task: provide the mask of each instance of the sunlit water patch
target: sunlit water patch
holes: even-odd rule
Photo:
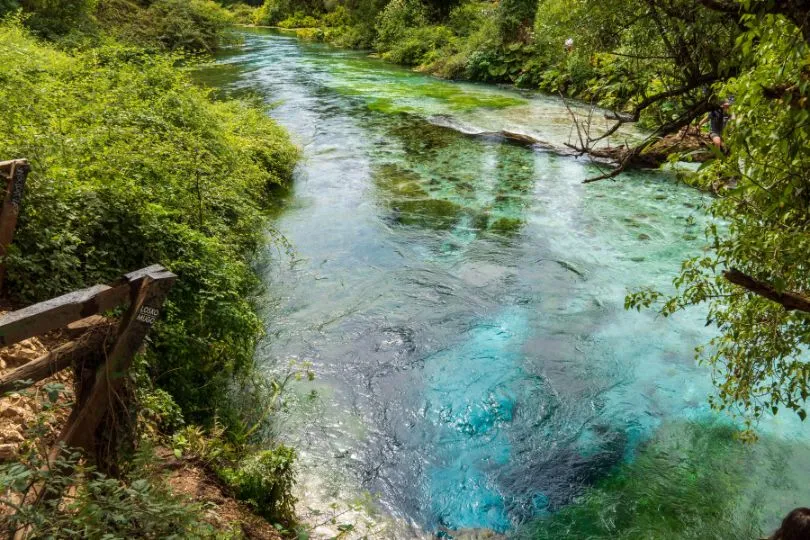
[[[705,197],[661,173],[632,173],[618,181],[584,185],[581,181],[599,172],[598,165],[467,132],[510,130],[562,145],[570,138],[570,117],[560,100],[483,86],[444,82],[384,64],[359,53],[300,43],[291,37],[258,31],[246,34],[245,48],[222,57],[219,66],[200,74],[209,83],[233,93],[255,93],[274,105],[271,114],[291,131],[305,153],[290,197],[274,225],[296,248],[293,257],[277,256],[262,271],[268,287],[264,308],[268,336],[257,353],[257,361],[268,370],[283,369],[290,360],[312,362],[317,381],[296,386],[299,401],[284,418],[280,432],[300,450],[301,512],[323,515],[330,503],[369,494],[371,503],[344,515],[363,522],[356,537],[404,538],[478,528],[538,537],[585,537],[700,537],[722,513],[730,520],[717,539],[775,524],[784,511],[810,499],[809,429],[786,417],[762,426],[767,441],[755,449],[741,448],[732,438],[732,428],[708,409],[709,373],[694,364],[693,348],[713,336],[700,309],[667,320],[622,309],[626,291],[645,284],[667,289],[682,259],[704,249]],[[585,526],[612,507],[617,525],[606,532]],[[667,527],[654,530],[654,505],[666,510]],[[631,520],[641,497],[648,506]],[[335,533],[326,520],[324,536]]]

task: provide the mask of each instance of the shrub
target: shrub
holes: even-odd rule
[[[440,49],[449,44],[453,37],[452,33],[448,28],[441,26],[426,26],[407,30],[402,37],[390,45],[388,51],[383,54],[383,58],[392,62],[408,65],[416,65],[433,61],[439,53]]]
[[[350,14],[344,6],[338,5],[335,10],[328,13],[323,17],[323,25],[327,27],[338,27],[349,26],[351,23],[351,19]]]
[[[232,21],[232,15],[213,0],[157,0],[144,11],[140,26],[140,34],[145,40],[159,43],[168,50],[184,49],[194,51],[212,52],[222,44],[226,31]]]
[[[455,34],[459,36],[468,36],[474,33],[481,25],[485,17],[492,16],[491,4],[473,0],[473,1],[464,3],[454,8],[450,13],[448,24]]]
[[[24,495],[35,485],[62,492],[71,491],[73,496],[63,499],[44,499],[42,504],[21,506],[19,512],[3,516],[4,525],[13,530],[31,526],[32,537],[58,539],[87,538],[122,539],[131,538],[215,538],[215,530],[201,520],[202,507],[174,496],[160,483],[147,478],[139,478],[122,481],[106,477],[80,465],[78,453],[59,458],[56,468],[46,469],[42,460],[26,460],[16,463],[0,466],[0,509],[8,510],[7,504]],[[76,469],[76,473],[67,475],[59,471]]]
[[[262,6],[254,13],[254,24],[260,25],[271,26],[277,25],[281,21],[288,17],[292,12],[289,0],[265,0]]]
[[[258,513],[274,523],[289,525],[295,522],[294,505],[296,501],[292,494],[292,489],[295,482],[294,464],[296,456],[294,449],[279,444],[275,449],[263,451],[246,458],[235,468],[225,468],[220,471],[221,477],[236,493],[239,498],[249,503]]]
[[[319,26],[319,21],[310,15],[306,15],[302,12],[298,11],[293,16],[289,17],[278,23],[278,26],[284,28],[314,28]]]
[[[49,38],[55,38],[72,32],[90,31],[94,25],[93,16],[98,0],[19,0],[19,4],[28,17],[27,23],[29,27],[37,33]],[[7,5],[13,4],[6,0]]]
[[[16,301],[28,303],[43,300],[79,288],[115,279],[123,273],[159,262],[180,275],[151,334],[151,343],[146,352],[150,375],[173,396],[188,421],[209,423],[215,412],[229,406],[228,387],[234,377],[250,370],[256,341],[263,328],[251,302],[258,282],[249,262],[265,240],[265,213],[272,201],[271,189],[288,181],[298,154],[283,131],[258,108],[238,102],[212,102],[206,92],[191,83],[187,74],[175,68],[173,60],[118,47],[68,55],[41,45],[17,25],[0,25],[0,111],[6,120],[4,136],[0,141],[0,156],[31,158],[33,167],[21,209],[16,239],[7,259],[7,290]]]
[[[405,37],[409,29],[427,25],[427,15],[424,7],[419,0],[392,0],[381,13],[377,19],[376,25],[377,37],[374,45],[381,53],[391,50],[397,42]]]
[[[232,21],[237,24],[243,24],[245,25],[254,24],[257,10],[259,8],[242,3],[238,3],[228,7],[232,15]]]

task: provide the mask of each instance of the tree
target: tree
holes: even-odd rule
[[[498,11],[498,20],[503,42],[509,42],[527,38],[524,34],[527,30],[531,30],[537,10],[538,4],[537,0],[500,0]]]
[[[733,53],[740,66],[739,75],[716,87],[719,92],[735,94],[735,119],[725,137],[731,155],[715,161],[695,179],[703,188],[721,181],[728,187],[710,208],[715,221],[705,230],[713,251],[686,261],[674,283],[678,291],[658,308],[665,316],[695,304],[708,304],[708,322],[717,325],[720,335],[698,351],[699,358],[711,366],[718,391],[711,404],[741,416],[750,429],[767,412],[775,414],[783,407],[792,410],[803,420],[807,417],[806,401],[810,393],[810,365],[805,354],[810,343],[810,278],[807,254],[810,250],[810,49],[807,1],[770,2],[747,0],[739,2],[699,0],[706,8],[737,16],[746,29],[737,40]],[[657,291],[642,290],[628,296],[627,307],[646,307],[664,297]]]
[[[662,137],[678,131],[719,105],[720,98],[715,90],[739,71],[739,60],[730,54],[740,30],[738,13],[712,9],[695,0],[642,0],[618,1],[580,0],[571,7],[579,11],[575,19],[579,33],[574,40],[599,58],[601,86],[595,90],[600,101],[615,103],[620,110],[610,116],[615,122],[604,134],[583,136],[575,148],[583,153],[590,153],[598,142],[613,134],[624,124],[643,121],[651,133],[643,142],[621,150],[619,168],[589,181],[613,178],[642,159],[642,153]]]

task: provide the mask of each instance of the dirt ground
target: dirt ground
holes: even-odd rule
[[[12,461],[29,445],[50,446],[57,438],[69,415],[72,406],[74,377],[72,369],[67,369],[37,383],[23,391],[10,393],[0,398],[0,463]],[[241,530],[245,537],[258,540],[276,540],[282,538],[268,522],[253,513],[247,506],[230,496],[214,477],[203,468],[189,460],[178,460],[168,448],[159,448],[156,453],[157,458],[156,469],[166,473],[166,481],[172,492],[204,505],[206,509],[204,519],[218,530],[227,531]],[[55,332],[40,338],[32,338],[8,347],[0,347],[0,377],[44,354],[69,340],[64,332]],[[55,383],[62,386],[61,393],[54,406],[46,407],[49,402],[47,387]],[[31,428],[40,419],[45,429],[45,435],[36,440],[32,439]]]

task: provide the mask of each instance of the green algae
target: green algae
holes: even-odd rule
[[[513,235],[520,231],[523,225],[523,220],[515,218],[501,217],[493,222],[489,227],[490,230],[497,233],[505,235]]]
[[[386,114],[408,114],[416,112],[414,108],[409,106],[400,104],[391,99],[381,98],[373,99],[367,102],[366,106],[369,110]]]
[[[535,540],[556,539],[626,540],[643,538],[649,540],[759,538],[762,534],[759,525],[764,509],[763,502],[754,497],[741,504],[746,487],[750,487],[751,470],[766,457],[791,452],[782,441],[762,441],[756,446],[744,444],[735,438],[736,428],[718,421],[673,421],[661,427],[654,438],[640,447],[634,460],[618,466],[605,478],[589,488],[570,505],[547,517],[535,520],[517,531],[516,537]],[[776,485],[786,480],[778,470],[771,469],[772,479]]]
[[[374,174],[374,180],[376,185],[390,194],[392,198],[398,199],[405,198],[424,198],[428,197],[428,192],[421,186],[423,179],[419,174],[404,168],[394,163],[386,163],[375,167]]]
[[[404,225],[413,225],[428,228],[442,230],[450,229],[458,224],[464,212],[464,208],[460,205],[447,200],[439,199],[420,199],[418,200],[410,200],[392,201],[391,206],[397,213],[397,221]]]

